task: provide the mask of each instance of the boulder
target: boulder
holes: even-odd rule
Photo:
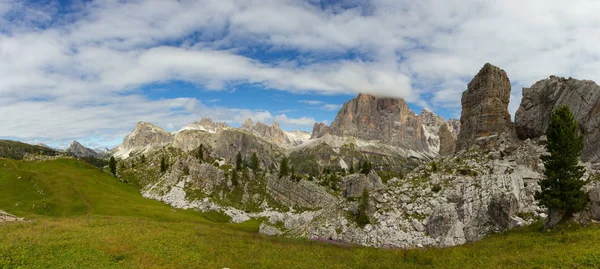
[[[375,172],[371,171],[370,175],[365,175],[360,173],[349,175],[342,179],[341,187],[343,195],[345,198],[353,197],[353,198],[361,196],[364,189],[371,191],[379,190],[385,187],[383,184],[381,179]]]
[[[460,122],[460,131],[458,138],[456,149],[457,151],[465,149],[476,143],[476,139],[513,131],[514,129],[508,109],[511,87],[509,79],[505,71],[488,63],[487,62],[479,72],[468,85],[468,89],[462,93],[462,112]]]
[[[466,242],[465,236],[463,231],[464,225],[459,219],[455,204],[442,204],[435,208],[432,214],[427,221],[426,230],[429,235],[433,238],[439,238],[440,242],[440,246],[453,246],[463,244]]]
[[[512,216],[515,215],[518,210],[518,201],[516,197],[511,193],[504,193],[492,197],[488,206],[488,213],[493,221],[499,226],[503,229],[513,228],[512,225],[513,223]]]
[[[520,139],[534,138],[539,137],[545,133],[550,121],[551,114],[554,110],[563,105],[568,105],[580,125],[580,129],[584,135],[584,148],[581,155],[583,161],[595,162],[600,161],[600,87],[592,81],[586,80],[579,80],[571,78],[568,79],[553,76],[537,82],[529,88],[524,88],[523,93],[522,102],[515,115],[515,123],[517,133]]]
[[[281,235],[283,232],[277,228],[266,224],[263,221],[259,227],[259,233],[262,234],[268,235],[270,236]]]

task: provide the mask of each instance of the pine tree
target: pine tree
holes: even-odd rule
[[[545,166],[544,177],[540,182],[541,191],[536,192],[535,197],[541,205],[546,206],[549,210],[549,216],[546,222],[545,228],[548,229],[554,228],[560,221],[568,219],[575,213],[584,209],[588,202],[588,198],[581,188],[586,184],[581,179],[585,172],[585,168],[578,164],[580,153],[583,148],[583,138],[578,129],[578,123],[575,119],[568,106],[566,105],[560,107],[552,113],[550,122],[546,134],[548,139],[546,147],[549,155],[540,156]]]
[[[260,169],[260,162],[256,152],[254,152],[250,160],[250,164],[249,166],[252,170],[256,171]]]
[[[355,172],[354,163],[352,159],[351,164],[349,171],[349,174],[354,174]]]
[[[109,161],[109,166],[110,170],[114,177],[115,175],[116,177],[116,172],[117,162],[115,158],[113,157],[115,156],[111,156],[110,160]]]
[[[233,186],[235,187],[237,186],[239,182],[238,178],[238,174],[236,170],[233,170],[232,173],[231,181]]]
[[[142,154],[141,157],[141,163],[145,163],[146,162],[146,158],[144,154]]]
[[[370,196],[368,191],[367,188],[364,188],[361,196],[356,215],[355,214],[357,224],[361,227],[363,227],[368,224],[370,223],[370,221],[367,212],[369,205]]]
[[[279,178],[281,178],[289,175],[289,162],[286,156],[284,156],[281,160],[280,165]]]
[[[241,155],[241,151],[240,153],[239,151],[236,157],[236,171],[241,171],[242,169],[243,164],[243,160]]]
[[[168,165],[166,161],[164,156],[162,156],[161,159],[160,169],[162,173],[166,172],[167,168],[168,170]]]
[[[204,160],[204,154],[203,156],[204,148],[203,144],[201,144],[198,149],[196,158],[202,161]]]
[[[362,167],[360,168],[361,172],[361,173],[365,174],[369,174],[372,169],[372,163],[370,161],[366,161],[362,163]]]

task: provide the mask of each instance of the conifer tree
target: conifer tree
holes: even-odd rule
[[[233,170],[232,173],[231,181],[234,188],[235,187],[238,185],[238,175],[236,170]]]
[[[366,225],[370,223],[370,221],[367,213],[369,205],[369,201],[370,197],[368,190],[364,188],[361,196],[356,215],[355,214],[357,224],[361,227],[363,227]]]
[[[552,113],[549,126],[546,133],[547,137],[547,143],[546,148],[549,154],[541,156],[545,169],[544,173],[545,177],[540,183],[541,191],[536,192],[535,197],[541,205],[546,206],[549,210],[549,215],[545,225],[545,229],[549,229],[553,228],[560,222],[569,218],[575,213],[584,209],[588,202],[588,198],[581,188],[586,184],[581,179],[585,172],[585,168],[579,165],[579,159],[580,153],[583,148],[583,137],[579,131],[578,124],[568,106],[565,105],[560,107]]]
[[[286,156],[284,156],[281,160],[280,165],[279,178],[281,178],[289,175],[289,162]]]
[[[252,170],[256,171],[260,169],[260,162],[256,152],[254,152],[250,160],[250,164],[249,166]]]
[[[117,162],[115,158],[113,157],[115,156],[111,156],[110,160],[109,161],[109,166],[110,170],[114,177],[115,175],[116,177],[116,172]]]
[[[243,164],[243,160],[241,154],[241,152],[238,152],[236,159],[236,169],[237,171],[241,171]]]
[[[202,161],[204,160],[204,154],[203,156],[204,148],[203,144],[201,144],[198,149],[197,156],[198,159]]]
[[[161,157],[161,161],[160,168],[162,173],[166,172],[166,171],[168,167],[168,165],[166,161],[164,156]]]

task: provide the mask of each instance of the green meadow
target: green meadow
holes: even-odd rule
[[[251,221],[241,224],[229,224],[227,217],[217,213],[201,213],[189,210],[174,209],[160,202],[143,198],[137,189],[88,164],[71,159],[37,162],[26,162],[0,158],[0,209],[28,220],[24,222],[0,222],[0,268],[512,268],[600,268],[600,227],[596,225],[585,227],[568,224],[552,232],[541,232],[541,223],[504,233],[490,236],[481,241],[453,248],[405,250],[378,249],[355,246],[341,246],[301,239],[270,237],[258,234],[259,221]]]

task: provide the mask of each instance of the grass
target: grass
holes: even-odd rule
[[[9,160],[0,160],[0,209],[28,218],[27,222],[0,224],[0,268],[248,268],[504,268],[508,267],[531,268],[598,268],[600,264],[600,228],[596,226],[584,228],[566,227],[550,233],[540,232],[540,224],[488,237],[482,241],[452,248],[419,250],[391,250],[349,246],[337,246],[301,239],[267,237],[256,233],[260,221],[252,221],[239,225],[221,223],[228,220],[218,213],[202,214],[191,211],[175,210],[159,202],[142,198],[136,189],[89,165],[76,160],[62,160],[31,163]]]

